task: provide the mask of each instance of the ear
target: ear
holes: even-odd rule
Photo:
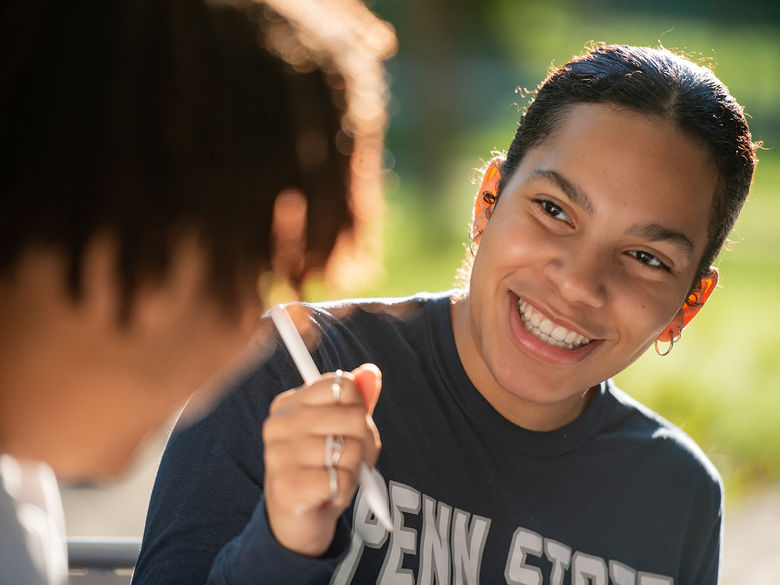
[[[472,218],[472,233],[476,233],[480,230],[484,230],[486,224],[491,215],[496,202],[498,186],[501,175],[501,168],[504,161],[504,157],[497,157],[492,159],[484,173],[480,186],[476,194],[475,199]]]
[[[670,342],[673,334],[679,335],[682,330],[693,318],[704,305],[714,291],[718,282],[719,274],[717,268],[711,267],[709,272],[690,293],[686,301],[670,324],[657,339],[662,342]]]

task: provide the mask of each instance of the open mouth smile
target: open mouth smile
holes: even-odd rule
[[[591,342],[592,340],[574,331],[552,322],[523,299],[518,297],[517,306],[522,324],[529,333],[543,342],[554,347],[563,349],[574,350],[584,346]]]

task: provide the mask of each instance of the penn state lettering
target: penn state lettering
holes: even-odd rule
[[[351,548],[334,573],[330,585],[350,585],[366,549],[384,550],[384,560],[376,580],[377,585],[479,585],[483,553],[491,525],[491,519],[459,509],[425,494],[403,483],[391,481],[389,485],[390,505],[394,529],[390,534],[380,525],[369,509],[362,492],[358,491],[354,508]],[[504,574],[507,585],[634,585],[674,585],[674,578],[637,570],[621,562],[574,550],[569,545],[519,526],[506,546],[507,554]],[[417,515],[421,529],[413,528],[407,519]],[[417,572],[411,570],[407,557],[416,557]]]

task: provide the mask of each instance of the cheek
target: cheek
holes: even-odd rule
[[[684,293],[680,293],[667,287],[655,289],[652,284],[642,285],[627,279],[620,288],[615,286],[613,298],[613,309],[618,318],[625,337],[631,339],[633,344],[641,347],[640,353],[650,345],[670,323],[676,315],[683,301]]]
[[[502,271],[513,270],[523,265],[537,262],[543,257],[547,242],[545,236],[539,225],[532,221],[523,221],[518,218],[500,220],[496,219],[489,222],[482,239],[474,264],[476,270],[479,266],[479,271]]]

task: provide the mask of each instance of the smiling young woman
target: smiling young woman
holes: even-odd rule
[[[368,420],[381,436],[383,449],[377,460],[376,443],[355,441],[356,392],[346,405],[326,399],[328,379],[284,393],[301,382],[284,348],[232,390],[218,410],[172,440],[163,459],[151,503],[137,583],[193,582],[226,583],[454,583],[672,585],[717,584],[723,495],[718,473],[698,447],[681,431],[618,389],[610,379],[657,341],[673,341],[710,296],[719,276],[711,266],[747,195],[755,165],[753,145],[741,108],[713,73],[663,49],[601,45],[553,72],[540,86],[506,155],[488,165],[474,205],[467,282],[463,289],[394,300],[355,301],[299,306],[314,336],[311,348],[320,371],[347,370],[372,361],[382,370],[382,392]],[[360,459],[373,462],[388,481],[393,530],[386,531],[370,511],[354,477]],[[339,490],[334,494],[326,471],[328,433],[350,437],[338,467]],[[190,469],[209,470],[195,478]]]
[[[611,104],[584,104],[570,105],[555,131],[523,158],[495,204],[488,206],[479,198],[473,227],[481,232],[468,294],[452,305],[455,340],[466,372],[483,395],[505,417],[526,428],[545,431],[563,426],[580,414],[595,387],[633,362],[672,322],[683,306],[707,242],[707,227],[716,184],[716,171],[708,152],[669,123]],[[502,159],[490,163],[497,169],[483,183],[479,192],[497,192]]]

